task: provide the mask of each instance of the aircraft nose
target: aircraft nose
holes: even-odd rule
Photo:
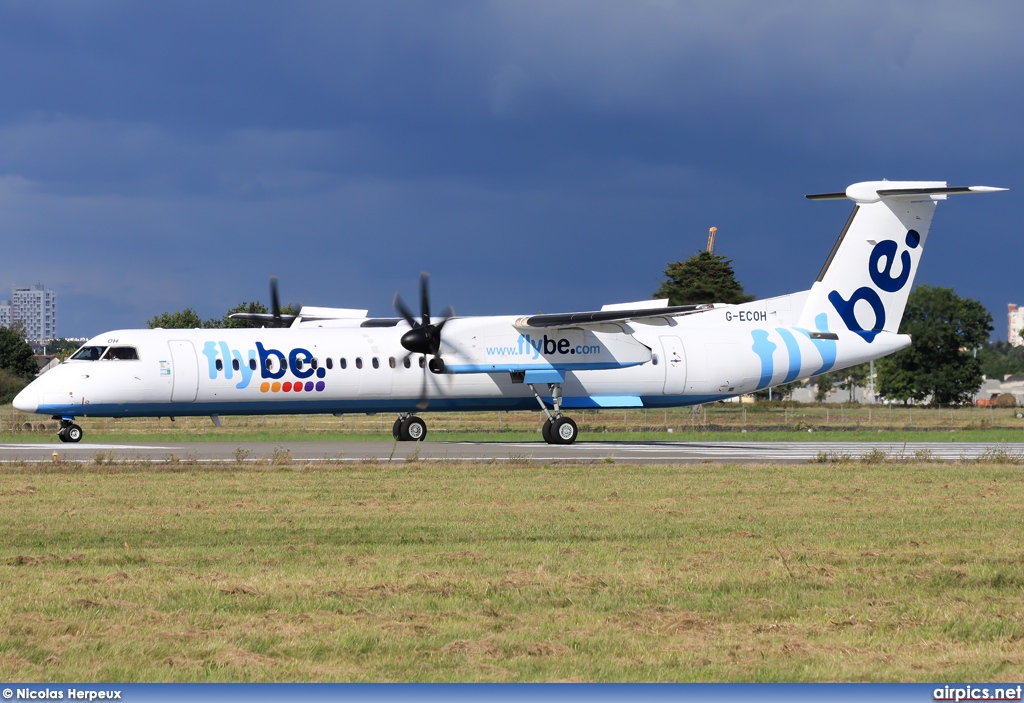
[[[13,405],[18,411],[33,413],[38,409],[38,393],[36,389],[30,385],[17,394],[13,401]]]

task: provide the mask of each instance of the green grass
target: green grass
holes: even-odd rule
[[[791,466],[459,465],[406,463],[269,467],[150,465],[62,465],[0,468],[0,508],[5,516],[0,545],[0,676],[7,680],[236,681],[530,681],[571,680],[624,681],[1020,680],[1024,675],[1024,549],[1021,545],[1024,474],[1020,467],[989,464],[832,464]]]

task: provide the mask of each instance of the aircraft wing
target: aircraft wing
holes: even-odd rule
[[[230,318],[250,321],[260,323],[266,326],[271,326],[276,322],[280,322],[289,325],[293,322],[296,316],[291,314],[282,314],[277,317],[270,313],[251,313],[242,312],[230,314]]]
[[[653,318],[666,318],[703,312],[714,308],[714,304],[699,304],[695,305],[668,306],[655,308],[607,309],[596,311],[566,313],[540,314],[516,320],[515,328],[545,328],[574,327],[585,328],[612,322],[620,322]]]

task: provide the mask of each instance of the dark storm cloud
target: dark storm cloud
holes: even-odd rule
[[[0,211],[5,233],[0,285],[39,279],[61,291],[61,330],[70,335],[139,324],[156,312],[191,305],[212,316],[242,299],[264,298],[267,275],[280,273],[284,295],[310,304],[362,306],[384,315],[396,287],[412,297],[419,269],[434,273],[435,297],[466,313],[577,309],[649,295],[667,261],[700,249],[708,225],[720,226],[719,250],[732,257],[747,288],[763,296],[806,288],[846,217],[845,207],[803,203],[801,195],[874,178],[936,178],[1014,186],[1021,153],[1021,6],[1017,3],[618,3],[549,1],[509,3],[12,3],[0,7],[0,57],[5,95],[0,104]],[[920,278],[982,299],[1001,320],[1002,304],[1024,297],[1009,278],[992,281],[990,252],[1019,258],[1017,193],[942,204]]]

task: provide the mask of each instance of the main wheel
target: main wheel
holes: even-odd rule
[[[566,417],[562,417],[555,420],[551,430],[551,434],[555,444],[559,444],[568,445],[574,443],[578,435],[578,429],[576,423],[570,418]]]
[[[542,426],[542,436],[545,442],[549,444],[554,444],[555,442],[552,435],[552,422],[550,419],[546,419]]]
[[[401,433],[403,441],[423,441],[427,433],[427,428],[425,422],[419,417],[413,416],[403,420],[401,428]]]
[[[73,443],[77,443],[82,439],[83,433],[82,428],[76,424],[70,424],[65,431],[65,441]]]
[[[401,431],[403,420],[400,416],[395,422],[392,429],[393,436],[396,441],[402,441],[402,436]]]
[[[59,428],[57,435],[59,440],[64,443],[68,442],[66,434],[66,427],[63,426]]]

